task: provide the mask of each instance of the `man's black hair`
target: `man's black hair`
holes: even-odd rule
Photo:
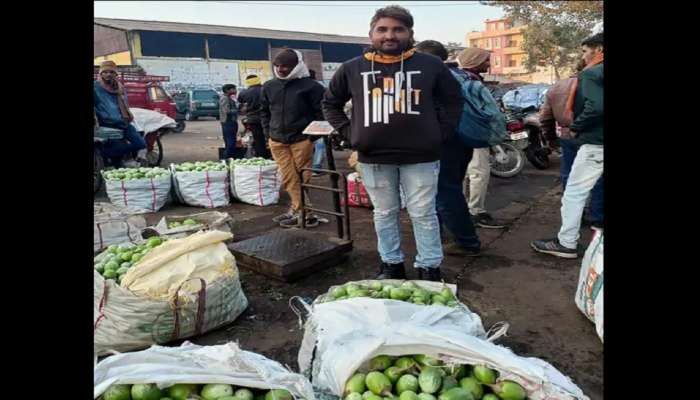
[[[246,76],[245,79],[246,80],[253,78],[259,77],[257,75],[253,74],[250,75]]]
[[[222,88],[223,93],[225,93],[229,90],[234,89],[236,89],[236,85],[232,84],[224,84]]]
[[[594,35],[584,40],[581,44],[582,46],[586,46],[590,48],[595,48],[599,46],[602,47],[604,46],[603,32]]]
[[[395,19],[403,23],[407,28],[412,29],[414,24],[413,18],[409,11],[405,8],[398,5],[392,5],[376,10],[376,11],[370,23],[370,29],[373,29],[378,20],[382,18],[390,18]]]
[[[439,42],[434,40],[423,40],[416,45],[417,51],[433,55],[439,58],[443,61],[447,60],[448,56],[448,52],[446,48]]]

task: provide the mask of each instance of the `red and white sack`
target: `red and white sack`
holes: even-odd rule
[[[224,207],[230,204],[229,185],[229,174],[228,170],[220,171],[176,171],[174,163],[171,167],[171,172],[173,176],[173,185],[175,194],[178,200],[183,204],[195,207],[213,208]]]
[[[576,304],[580,311],[589,319],[595,323],[597,334],[603,342],[604,330],[604,273],[603,266],[604,262],[603,243],[603,230],[596,230],[592,239],[586,251],[582,262],[575,299]]]
[[[230,166],[230,186],[233,197],[244,203],[259,206],[266,206],[278,203],[280,194],[282,180],[276,162],[272,162],[267,165],[237,165],[232,163]]]
[[[351,207],[360,207],[373,208],[370,198],[363,183],[358,173],[355,172],[348,175],[347,178],[348,205]],[[341,204],[345,202],[341,199]]]
[[[111,203],[125,213],[145,213],[156,212],[164,206],[169,198],[172,182],[170,174],[155,178],[148,178],[132,180],[105,180],[106,191]]]
[[[142,229],[146,228],[147,224],[145,218],[139,215],[130,215],[126,213],[118,211],[116,207],[106,203],[96,203],[94,209],[94,251],[98,252],[113,244],[119,244],[127,242],[135,243],[143,241],[141,234]]]

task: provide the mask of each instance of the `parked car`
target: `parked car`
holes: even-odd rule
[[[186,120],[191,121],[207,116],[219,119],[219,95],[214,89],[195,89],[179,92],[172,95],[179,108],[183,112]]]

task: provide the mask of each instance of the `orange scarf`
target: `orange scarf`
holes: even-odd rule
[[[573,122],[574,118],[573,111],[574,106],[575,96],[578,86],[578,78],[577,76],[571,87],[569,95],[567,101],[565,109],[565,118],[572,122]],[[584,69],[588,69],[596,65],[603,63],[604,56],[603,53],[597,53],[591,61]]]

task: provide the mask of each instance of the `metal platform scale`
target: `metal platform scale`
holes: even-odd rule
[[[278,228],[258,236],[228,245],[239,266],[281,281],[290,282],[308,275],[316,271],[335,266],[343,262],[346,254],[353,249],[350,231],[347,185],[346,177],[336,169],[330,135],[334,130],[326,121],[314,121],[303,132],[308,135],[320,135],[325,143],[328,169],[303,168],[303,171],[324,172],[330,177],[331,187],[308,184],[302,184],[301,200],[302,208],[301,212],[302,220],[302,228]],[[337,237],[331,237],[326,234],[305,229],[305,217],[307,212],[311,212],[335,216],[337,225]],[[310,189],[332,192],[334,211],[324,210],[307,205],[305,191]],[[342,194],[344,201],[342,209],[340,199]],[[340,181],[343,187],[338,187]]]

